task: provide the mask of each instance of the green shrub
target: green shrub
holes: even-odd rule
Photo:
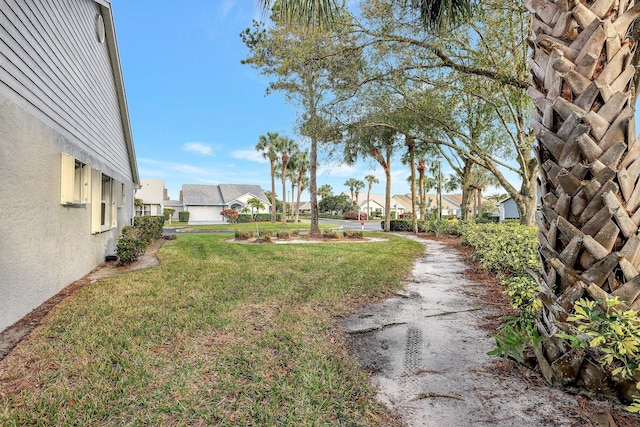
[[[147,245],[142,239],[140,234],[140,229],[134,226],[127,226],[123,227],[121,236],[118,240],[116,250],[119,260],[122,265],[126,265],[134,262],[143,254]]]
[[[269,242],[273,236],[273,231],[271,230],[260,230],[258,236],[258,237],[260,241]]]
[[[440,220],[436,219],[424,221],[419,221],[419,231],[422,232],[421,228],[423,227],[425,232],[430,232],[439,235],[460,236],[461,230],[462,222],[455,219],[444,219]]]
[[[281,230],[276,233],[277,238],[281,240],[287,240],[291,238],[292,234],[290,231],[285,230]]]
[[[364,234],[362,231],[352,230],[346,230],[342,233],[344,237],[350,239],[364,239]]]
[[[189,213],[188,211],[178,212],[179,220],[179,222],[183,222],[188,223],[189,219]]]
[[[411,220],[395,219],[394,220],[390,220],[390,232],[407,231],[412,231],[412,224]],[[384,230],[385,221],[381,221],[381,226]]]
[[[271,222],[271,213],[268,214],[256,214],[252,216],[251,214],[239,214],[236,223],[249,223],[254,221],[261,222]],[[281,213],[276,213],[276,221],[281,221],[282,216]]]
[[[340,238],[339,234],[335,231],[327,229],[324,229],[322,233],[322,237],[325,239],[338,239]]]
[[[163,214],[165,221],[168,221],[173,214],[175,213],[175,209],[171,208],[164,208],[163,210]]]
[[[538,248],[537,227],[527,226],[516,223],[484,224],[468,223],[461,226],[461,242],[466,245],[473,246],[475,250],[474,258],[480,262],[484,269],[505,276],[525,276],[527,267],[536,271],[541,269],[537,248]]]
[[[139,216],[134,218],[134,227],[139,228],[139,236],[142,241],[147,245],[152,242],[156,240],[162,236],[164,221],[164,216]]]
[[[235,239],[238,240],[248,240],[253,238],[254,234],[253,230],[239,231],[241,230],[235,230]]]
[[[575,303],[573,314],[566,319],[570,322],[576,322],[579,332],[583,333],[582,337],[560,334],[558,335],[563,338],[569,339],[574,346],[596,348],[600,349],[600,362],[603,367],[613,367],[612,375],[618,375],[623,378],[634,378],[634,374],[640,367],[640,319],[636,310],[629,309],[623,310],[619,309],[620,300],[616,297],[602,301],[595,301],[582,298]]]
[[[528,276],[516,276],[505,279],[500,283],[507,287],[504,294],[509,297],[511,306],[520,313],[521,316],[533,319],[538,315],[542,307],[542,303],[536,294],[540,291],[540,287],[533,277]]]

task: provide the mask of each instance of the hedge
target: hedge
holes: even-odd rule
[[[116,250],[120,263],[124,265],[129,264],[137,260],[144,253],[146,248],[149,244],[162,236],[164,221],[164,216],[140,216],[134,218],[134,225],[123,227],[120,237],[117,244]]]
[[[189,212],[187,211],[182,211],[178,213],[179,218],[179,222],[188,222],[189,220]]]
[[[262,213],[260,214],[254,214],[256,222],[271,222],[271,213]],[[249,223],[254,221],[254,220],[251,214],[239,214],[236,223]],[[276,222],[281,221],[282,215],[281,213],[276,213]]]

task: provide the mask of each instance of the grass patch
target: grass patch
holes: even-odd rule
[[[52,310],[46,322],[0,363],[0,425],[292,425],[299,426],[338,425],[360,426],[397,424],[375,400],[376,391],[368,383],[356,360],[349,354],[335,320],[363,302],[395,291],[424,247],[418,243],[393,236],[386,242],[352,245],[328,243],[303,245],[242,245],[225,243],[226,235],[185,235],[165,243],[159,254],[163,264],[155,268],[101,280],[86,286]]]
[[[232,224],[213,224],[191,225],[181,228],[181,231],[196,232],[233,232],[237,230],[242,231],[247,231],[251,230],[255,232],[256,230],[256,223],[236,223]],[[280,223],[260,222],[257,225],[259,231],[267,230],[272,232],[275,235],[278,231],[291,230],[300,230],[304,232],[308,232],[310,227],[308,223],[288,223],[284,225]],[[320,224],[320,229],[335,228],[335,225]]]

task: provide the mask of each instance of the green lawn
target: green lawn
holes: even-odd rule
[[[214,224],[192,225],[186,225],[181,227],[181,231],[185,232],[216,231],[224,231],[233,232],[236,230],[242,231],[251,230],[256,230],[256,224],[257,223],[237,223],[233,224]],[[278,230],[295,230],[308,231],[310,227],[309,223],[288,223],[284,225],[280,223],[260,222],[257,225],[258,230],[266,230],[273,231],[274,236]],[[336,225],[325,225],[321,224],[320,229],[336,228]],[[165,227],[169,226],[165,222]]]
[[[369,385],[337,327],[337,318],[353,311],[359,304],[394,291],[410,271],[414,259],[424,250],[421,244],[386,234],[390,241],[369,243],[269,244],[240,244],[225,242],[228,236],[208,235],[182,235],[176,240],[166,242],[160,252],[161,266],[90,283],[52,310],[43,327],[39,328],[0,364],[0,426],[42,425],[226,425],[309,426],[332,425],[364,426],[397,425],[375,400],[376,390]]]

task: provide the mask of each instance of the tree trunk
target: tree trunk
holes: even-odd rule
[[[289,157],[287,153],[282,153],[282,188],[283,192],[282,197],[282,216],[281,222],[284,226],[287,221],[286,186],[286,176],[287,168]]]
[[[414,233],[417,234],[418,232],[417,218],[416,207],[416,185],[415,172],[416,168],[415,163],[415,142],[413,138],[406,136],[405,135],[407,148],[409,153],[409,157],[411,177],[411,193],[412,215],[412,228]]]
[[[612,390],[618,386],[593,357],[592,351],[572,348],[568,342],[555,336],[560,331],[575,332],[575,326],[567,318],[577,300],[583,297],[595,299],[609,298],[613,294],[620,296],[624,306],[640,309],[639,293],[625,291],[637,287],[640,256],[640,241],[637,234],[640,221],[640,185],[636,183],[640,170],[640,143],[635,142],[634,106],[631,102],[634,68],[630,63],[636,45],[627,35],[629,25],[638,15],[639,6],[627,1],[528,0],[524,4],[532,13],[533,57],[530,63],[534,87],[529,92],[536,106],[532,122],[537,140],[537,152],[541,166],[542,215],[539,221],[542,269],[539,279],[543,312],[537,323],[540,334],[548,339],[535,352],[545,377],[552,384],[593,384],[593,389]]]
[[[271,188],[272,186],[271,201],[272,204],[271,209],[271,222],[274,223],[276,222],[276,208],[277,204],[276,200],[275,181],[275,163],[273,159],[270,159],[271,167]]]
[[[424,180],[426,169],[426,164],[424,159],[420,159],[417,169],[419,174],[419,185],[420,201],[420,219],[424,220],[426,217],[426,198]]]
[[[320,235],[318,211],[317,192],[317,141],[315,137],[311,137],[310,152],[310,202],[311,208],[310,231],[309,233],[312,238]]]
[[[470,187],[463,187],[462,193],[461,208],[461,220],[468,220],[472,219],[472,208],[471,210],[472,202],[472,197],[473,193]]]
[[[391,175],[389,166],[384,166],[385,177],[386,181],[385,188],[385,231],[390,233],[391,204]]]
[[[473,188],[473,168],[474,164],[469,158],[465,158],[462,174],[462,179],[461,186],[462,190],[461,211],[461,220],[469,220],[473,218],[472,212]]]

